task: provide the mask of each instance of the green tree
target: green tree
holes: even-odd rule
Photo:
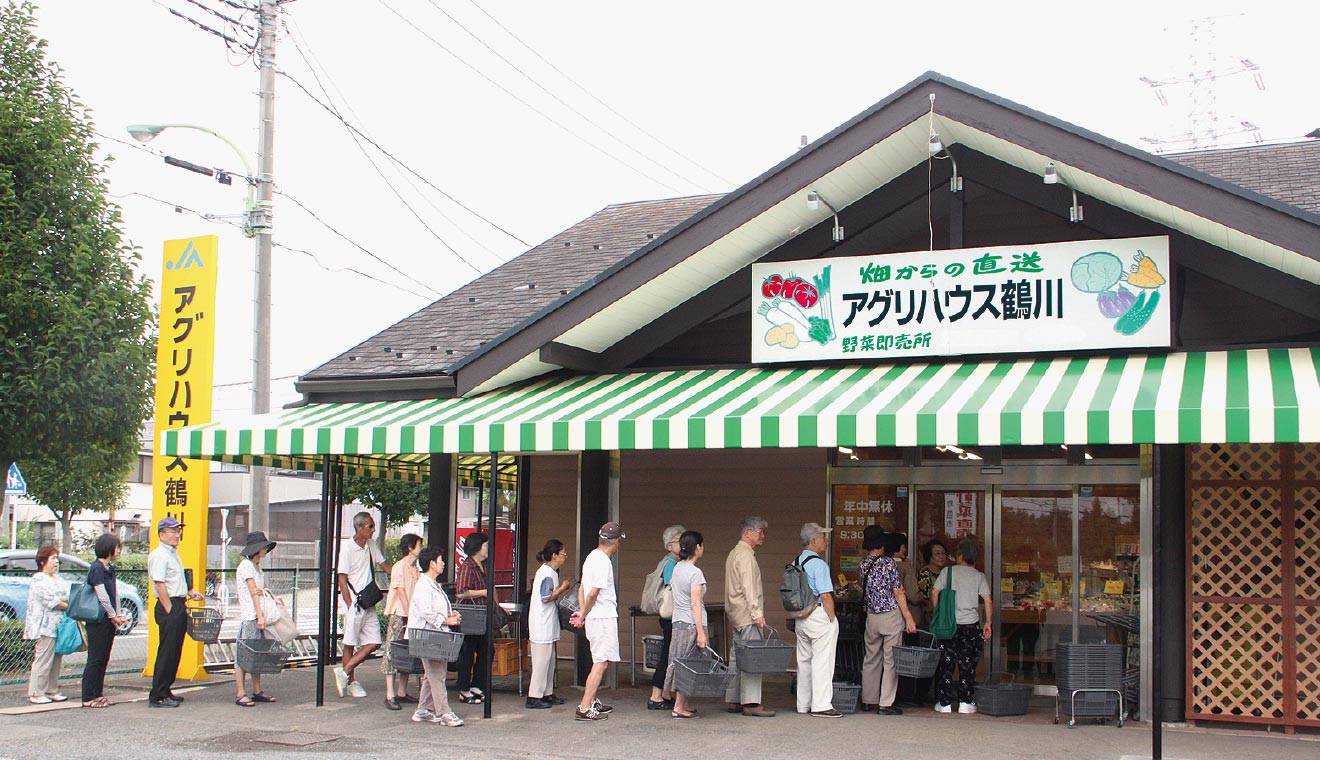
[[[150,283],[136,271],[140,256],[123,238],[119,208],[107,201],[103,168],[95,159],[91,114],[64,83],[60,67],[46,59],[46,43],[35,35],[35,7],[30,1],[10,2],[0,8],[0,470],[19,460],[34,493],[69,494],[65,508],[80,509],[92,505],[92,498],[73,494],[108,494],[123,477],[149,410],[154,354]],[[87,481],[75,489],[65,486],[66,477]]]
[[[344,498],[347,503],[356,500],[367,506],[374,506],[381,509],[384,524],[379,534],[384,535],[384,528],[404,524],[415,514],[423,514],[428,511],[429,487],[427,483],[416,483],[399,480],[350,475],[344,478]]]
[[[52,510],[62,525],[61,551],[73,553],[72,518],[82,511],[108,511],[123,507],[127,489],[124,476],[137,455],[134,448],[127,451],[127,461],[121,448],[87,445],[73,450],[67,457],[50,458],[40,455],[24,460],[24,472],[30,496]]]

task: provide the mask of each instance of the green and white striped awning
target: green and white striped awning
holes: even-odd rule
[[[421,466],[429,453],[552,452],[595,450],[796,447],[1238,442],[1320,442],[1320,347],[1149,355],[1071,357],[786,368],[702,369],[544,378],[468,398],[312,405],[247,419],[233,419],[162,432],[161,449],[164,455],[312,469],[323,455],[347,455],[352,462],[385,459]]]

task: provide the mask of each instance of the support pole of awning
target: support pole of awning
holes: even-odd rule
[[[334,641],[331,627],[333,620],[333,606],[336,592],[333,571],[333,548],[335,505],[336,498],[335,457],[326,454],[322,459],[322,484],[318,562],[321,579],[319,585],[317,643],[317,677],[315,703],[318,707],[324,706],[325,672],[332,658]]]
[[[497,543],[497,501],[498,495],[497,486],[499,453],[492,450],[490,459],[489,496],[488,501],[489,523],[489,548],[486,571],[487,593],[487,632],[485,644],[486,650],[485,658],[487,691],[483,706],[483,718],[488,719],[492,717],[493,690],[492,677],[494,650],[494,641],[497,599],[495,577],[495,560]]]
[[[321,457],[321,530],[317,530],[321,537],[321,549],[317,554],[317,565],[322,576],[317,601],[317,707],[325,707],[326,699],[326,667],[330,661],[330,586],[325,581],[325,569],[330,566],[330,559],[326,555],[331,543],[325,539],[330,535],[330,456]],[[298,589],[294,588],[293,592],[297,595]]]
[[[1152,535],[1151,579],[1149,592],[1151,601],[1151,722],[1151,760],[1162,760],[1163,687],[1163,583],[1163,546],[1162,514],[1165,510],[1163,480],[1166,475],[1165,461],[1166,446],[1153,446],[1154,482],[1152,505]]]

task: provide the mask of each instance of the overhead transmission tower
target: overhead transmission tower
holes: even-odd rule
[[[1230,125],[1230,119],[1221,114],[1219,99],[1219,81],[1250,73],[1257,90],[1266,90],[1260,66],[1245,58],[1223,61],[1218,50],[1216,26],[1219,17],[1212,16],[1193,19],[1190,24],[1191,45],[1188,74],[1159,80],[1141,76],[1139,80],[1153,88],[1161,105],[1168,106],[1169,101],[1164,88],[1185,88],[1188,92],[1188,132],[1164,137],[1141,137],[1143,141],[1155,146],[1158,153],[1174,146],[1196,150],[1218,146],[1229,136],[1249,134],[1255,143],[1261,142],[1260,127],[1252,122],[1238,118]]]

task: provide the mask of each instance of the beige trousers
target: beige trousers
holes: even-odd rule
[[[439,716],[451,712],[446,691],[447,661],[422,658],[422,663],[424,671],[421,681],[421,686],[418,705],[418,710],[427,709]]]
[[[729,667],[736,673],[730,683],[725,696],[726,702],[747,705],[761,704],[761,674],[745,673],[737,670],[736,646],[729,646]],[[765,637],[759,626],[753,625],[736,628],[734,634],[734,643],[740,640],[760,640]]]
[[[539,698],[552,694],[554,689],[554,670],[556,645],[552,643],[540,643],[532,642],[530,646],[532,663],[532,670],[527,693],[528,698]]]
[[[897,693],[898,676],[894,669],[894,647],[900,643],[905,624],[901,611],[896,610],[882,613],[869,613],[866,618],[865,639],[865,655],[862,672],[862,702],[888,707],[893,706]]]
[[[55,653],[55,636],[37,638],[34,643],[34,655],[29,684],[29,697],[35,697],[57,693],[58,688],[58,679],[62,665],[62,656]]]
[[[818,606],[808,617],[797,621],[796,628],[797,688],[796,699],[798,713],[827,711],[832,709],[833,687],[833,678],[839,626],[837,619],[830,621],[823,606]]]

